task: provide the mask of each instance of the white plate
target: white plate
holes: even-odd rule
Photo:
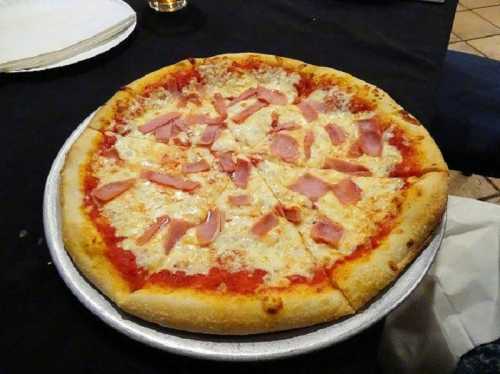
[[[85,30],[81,30],[70,40],[61,40],[58,44],[62,49],[49,50],[39,49],[33,50],[33,55],[23,55],[22,58],[34,58],[42,54],[61,51],[65,51],[64,59],[41,66],[37,66],[21,69],[13,69],[5,72],[13,73],[18,72],[28,72],[45,70],[64,66],[88,59],[105,52],[116,46],[126,39],[134,30],[137,24],[136,15],[132,8],[126,3],[120,0],[102,0],[102,4],[109,4],[115,9],[120,9],[120,12],[129,14],[133,19],[123,28],[119,28],[119,31],[104,38],[94,45],[89,49],[81,51],[72,44],[79,40],[84,40],[93,35],[90,29]],[[0,0],[0,20],[1,18],[1,12],[14,16],[19,13],[23,14],[28,10],[31,12],[28,18],[23,17],[23,21],[26,22],[30,19],[36,19],[38,14],[46,14],[52,12],[56,12],[63,7],[71,7],[71,2],[82,2],[85,4],[90,4],[84,0]],[[24,32],[21,24],[15,34],[14,40],[31,48],[36,48],[37,42],[36,37],[33,36],[33,29]],[[0,24],[0,46],[10,44],[5,39],[2,43],[2,24]],[[76,35],[81,35],[81,39],[76,37]],[[49,31],[46,35],[52,35]],[[71,51],[76,49],[73,55]]]
[[[66,284],[81,302],[93,313],[110,326],[130,337],[147,345],[171,352],[199,358],[233,361],[263,360],[286,357],[313,351],[342,341],[353,336],[377,322],[401,303],[418,285],[430,267],[441,244],[444,235],[446,215],[443,219],[426,248],[401,276],[383,293],[363,310],[345,319],[332,323],[289,331],[249,336],[219,336],[189,333],[161,327],[143,321],[123,313],[87,281],[75,267],[66,251],[62,240],[58,190],[60,172],[63,166],[66,153],[90,121],[92,114],[79,126],[65,142],[54,161],[47,179],[44,194],[44,226],[47,242],[55,265]]]

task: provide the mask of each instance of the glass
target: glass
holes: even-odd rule
[[[174,12],[179,10],[183,8],[187,5],[187,0],[147,0],[150,7],[157,11],[162,12]]]

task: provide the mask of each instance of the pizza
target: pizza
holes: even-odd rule
[[[145,320],[175,329],[214,334],[249,334],[291,329],[332,321],[355,314],[392,283],[424,247],[441,218],[446,205],[448,169],[439,150],[424,126],[379,88],[338,70],[310,65],[300,61],[270,55],[244,53],[185,60],[152,73],[120,89],[95,115],[68,152],[61,175],[60,193],[64,244],[76,265],[86,278],[124,311]]]

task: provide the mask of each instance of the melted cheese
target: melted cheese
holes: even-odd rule
[[[284,219],[280,219],[280,224],[274,228],[262,238],[257,237],[249,231],[257,219],[247,216],[234,216],[226,222],[224,231],[217,238],[212,245],[221,261],[232,271],[236,271],[244,269],[261,269],[267,272],[265,279],[267,286],[285,286],[289,284],[287,276],[300,275],[310,278],[314,271],[314,263],[312,258],[303,246],[301,239],[294,227]]]

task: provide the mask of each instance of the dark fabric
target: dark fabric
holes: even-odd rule
[[[170,372],[193,373],[208,367],[227,372],[238,369],[242,372],[268,372],[285,369],[291,372],[311,372],[311,368],[324,372],[374,372],[381,327],[380,323],[353,339],[317,353],[293,359],[263,364],[221,364],[194,360],[155,350],[132,341],[108,327],[84,308],[65,286],[51,263],[43,237],[41,208],[44,182],[52,161],[63,142],[77,125],[121,86],[160,67],[190,56],[208,56],[223,52],[254,51],[273,53],[346,70],[383,88],[424,122],[429,122],[433,115],[433,103],[457,0],[447,0],[444,5],[410,1],[332,1],[324,0],[284,1],[191,0],[190,8],[175,15],[156,15],[147,9],[144,0],[129,1],[138,13],[138,26],[132,36],[120,46],[96,58],[68,67],[39,73],[0,75],[0,105],[3,125],[1,154],[3,177],[0,184],[1,202],[1,238],[0,263],[2,267],[0,282],[2,289],[0,340],[0,372],[15,373],[38,372],[105,373],[132,372],[141,373]]]
[[[500,177],[500,62],[463,53],[448,51],[444,64],[442,79],[439,90],[436,115],[429,129],[439,144],[446,160],[451,168],[457,169],[467,172]]]
[[[495,340],[495,341],[485,344],[480,345],[463,355],[460,359],[454,374],[474,374],[478,373],[485,374],[496,374],[500,373],[500,339]]]

